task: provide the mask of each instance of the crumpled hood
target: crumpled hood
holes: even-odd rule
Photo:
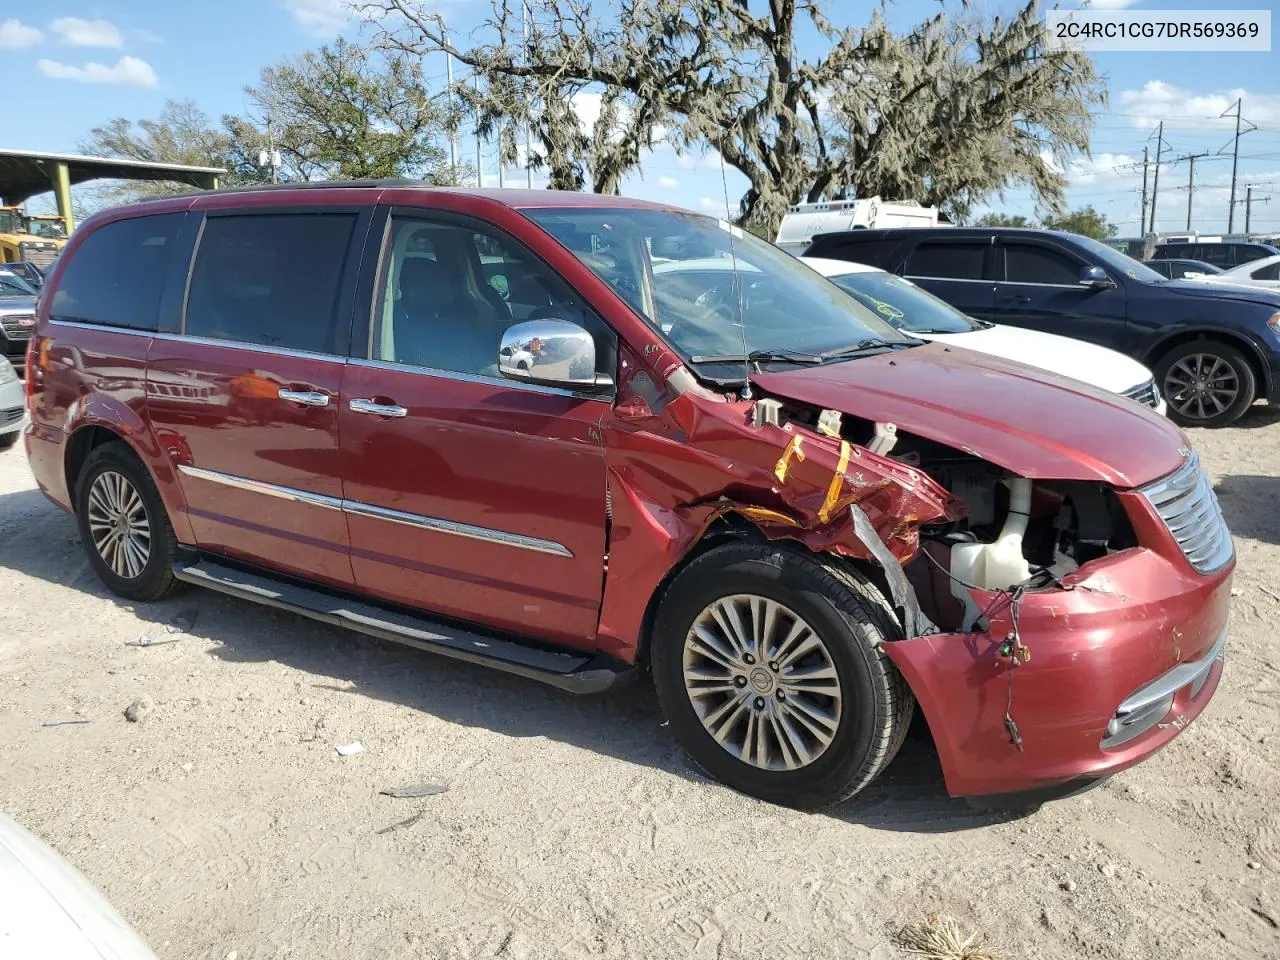
[[[820,366],[757,374],[752,379],[758,387],[776,396],[874,421],[893,422],[901,430],[969,452],[1026,478],[1097,481],[1123,488],[1142,486],[1179,468],[1187,442],[1176,425],[1136,402],[1038,368],[940,343]]]

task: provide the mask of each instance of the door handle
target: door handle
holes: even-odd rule
[[[278,392],[278,397],[283,400],[304,406],[323,407],[328,405],[330,397],[327,393],[315,391],[298,391],[285,388],[281,388]]]
[[[1028,296],[1007,296],[998,301],[1003,305],[1024,305],[1032,302],[1032,298]]]
[[[382,404],[371,399],[357,398],[349,401],[349,407],[352,412],[392,418],[401,418],[407,416],[407,408],[394,404]]]

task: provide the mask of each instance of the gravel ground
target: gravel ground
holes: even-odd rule
[[[710,782],[691,767],[664,731],[652,690],[641,684],[606,698],[583,698],[414,651],[384,648],[344,632],[205,592],[191,591],[160,604],[136,607],[107,595],[83,558],[74,523],[37,493],[20,448],[0,455],[0,572],[7,600],[0,608],[0,793],[5,811],[49,841],[100,886],[163,958],[392,957],[770,957],[893,958],[892,932],[939,910],[992,935],[1004,958],[1280,958],[1280,665],[1274,630],[1280,598],[1280,412],[1261,406],[1235,428],[1193,436],[1216,481],[1239,551],[1233,637],[1223,683],[1207,712],[1164,752],[1090,793],[1027,813],[991,814],[947,798],[929,740],[915,731],[887,776],[860,797],[824,815],[807,815],[753,801]],[[145,649],[125,644],[185,613],[197,619],[177,642]],[[406,800],[379,795],[379,789],[424,781],[447,783],[448,793]],[[124,708],[147,696],[155,708],[138,723],[125,721]],[[365,752],[340,758],[334,747],[359,740]],[[70,719],[89,722],[42,729],[41,722]]]

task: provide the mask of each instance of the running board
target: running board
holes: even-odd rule
[[[245,600],[274,607],[354,631],[536,680],[579,695],[603,692],[631,678],[635,668],[607,656],[545,650],[411,614],[395,611],[290,582],[208,561],[174,563],[173,573],[177,579]]]

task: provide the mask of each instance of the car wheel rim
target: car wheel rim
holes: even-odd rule
[[[95,549],[100,557],[117,576],[127,580],[137,579],[145,568],[150,555],[150,529],[144,503],[138,491],[126,477],[116,471],[105,471],[97,476],[91,485],[88,496],[88,525]]]
[[[842,707],[841,683],[829,650],[817,633],[791,609],[770,599],[754,595],[733,595],[713,601],[695,619],[684,642],[683,671],[687,694],[706,731],[732,756],[757,768],[774,771],[795,770],[813,763],[828,749],[838,730]]]
[[[1180,415],[1193,419],[1209,419],[1226,411],[1236,402],[1240,390],[1239,377],[1230,363],[1220,356],[1206,353],[1196,353],[1179,359],[1170,368],[1165,377],[1164,393],[1168,401]]]

